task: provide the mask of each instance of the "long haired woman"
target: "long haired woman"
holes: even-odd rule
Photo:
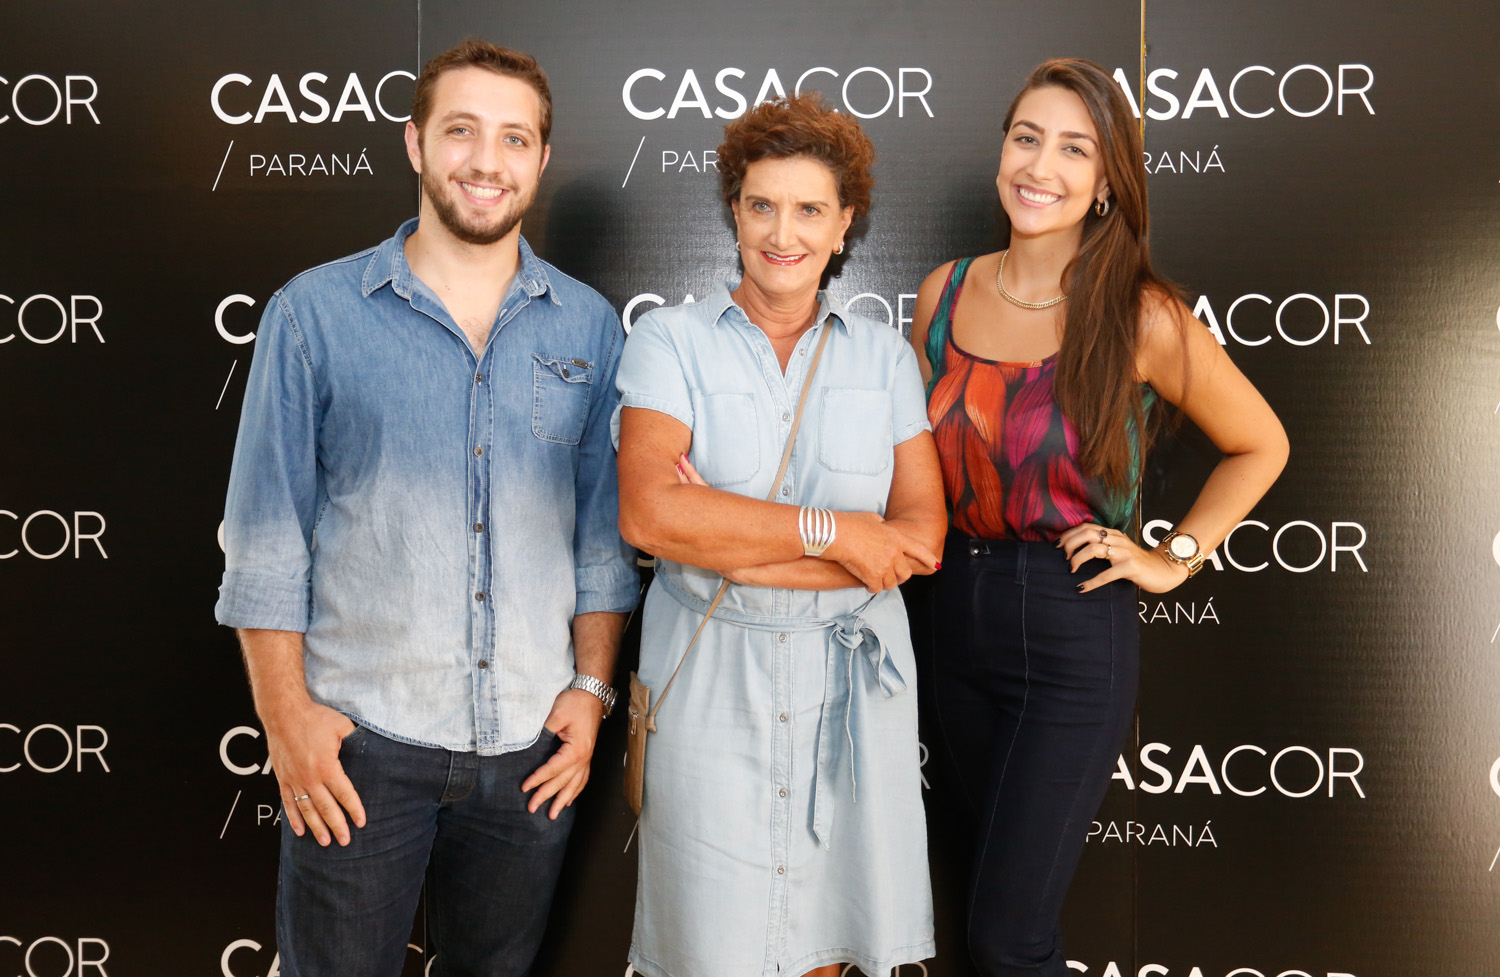
[[[1272,485],[1288,457],[1286,436],[1271,408],[1185,307],[1176,288],[1153,272],[1149,254],[1146,179],[1137,124],[1113,78],[1092,62],[1058,58],[1036,68],[1006,114],[997,188],[1010,231],[1007,250],[947,263],[932,273],[920,288],[912,337],[924,375],[951,521],[933,600],[933,693],[941,742],[976,833],[968,931],[971,955],[985,977],[1063,977],[1068,973],[1057,937],[1059,911],[1134,711],[1138,667],[1137,588],[1159,594],[1182,584]],[[1175,404],[1224,454],[1190,509],[1156,549],[1143,548],[1131,535],[1142,461],[1167,407]]]

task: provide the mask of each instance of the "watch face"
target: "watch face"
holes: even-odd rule
[[[1188,560],[1198,553],[1199,548],[1196,540],[1191,536],[1184,534],[1180,534],[1173,537],[1168,545],[1172,555],[1181,560]]]

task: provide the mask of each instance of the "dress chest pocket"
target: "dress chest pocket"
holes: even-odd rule
[[[747,393],[714,393],[700,396],[696,407],[690,460],[705,480],[716,488],[748,482],[759,472],[761,465],[759,428],[754,395]]]
[[[893,460],[891,398],[888,390],[830,387],[823,390],[819,424],[818,457],[822,467],[837,473],[875,476],[883,474],[891,467]]]
[[[592,386],[593,364],[583,358],[536,353],[534,367],[533,434],[541,440],[575,446],[580,442],[586,422]]]

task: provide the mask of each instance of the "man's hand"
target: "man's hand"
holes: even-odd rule
[[[309,826],[320,845],[327,846],[335,836],[341,845],[348,845],[351,835],[343,812],[347,811],[357,827],[364,827],[367,818],[359,797],[338,759],[342,740],[354,730],[355,724],[339,712],[314,702],[309,696],[303,674],[303,635],[297,632],[262,629],[238,629],[257,714],[264,725],[271,762],[278,778],[280,793],[289,826],[299,838]]]
[[[342,740],[354,730],[355,724],[340,712],[310,701],[288,708],[271,717],[263,717],[271,762],[279,783],[280,793],[289,825],[300,838],[309,827],[320,845],[328,846],[335,837],[341,846],[349,845],[350,830],[344,814],[346,810],[356,826],[363,827],[367,821],[361,800],[338,759]]]
[[[568,689],[558,696],[544,726],[563,741],[558,750],[521,785],[522,792],[535,791],[528,804],[528,810],[534,814],[550,797],[552,801],[548,816],[555,820],[566,806],[570,806],[588,782],[592,756],[604,710],[601,700],[589,692],[578,689]]]

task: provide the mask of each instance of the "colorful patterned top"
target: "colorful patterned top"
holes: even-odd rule
[[[955,262],[929,327],[925,348],[934,373],[928,388],[928,413],[939,453],[952,528],[971,537],[1051,542],[1067,529],[1086,521],[1126,531],[1134,513],[1135,493],[1109,493],[1100,479],[1086,478],[1080,470],[1078,432],[1057,406],[1052,391],[1056,354],[1031,364],[984,360],[959,348],[952,340],[952,318],[972,257]],[[1156,395],[1147,387],[1145,405],[1148,411]]]

